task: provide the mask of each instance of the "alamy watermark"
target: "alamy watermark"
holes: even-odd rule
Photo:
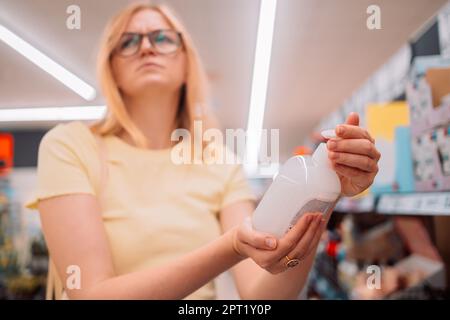
[[[214,128],[209,128],[203,131],[203,122],[199,120],[194,122],[194,127],[192,131],[185,129],[177,129],[172,132],[171,139],[174,142],[180,142],[171,150],[171,159],[173,163],[178,165],[185,164],[246,164],[248,159],[247,154],[249,133],[242,129],[226,129],[224,134],[220,129]],[[260,133],[261,141],[260,146],[249,146],[259,151],[257,157],[258,163],[262,166],[268,166],[279,163],[279,129],[262,129]]]
[[[366,272],[369,276],[367,277],[366,284],[367,288],[371,290],[376,290],[374,289],[380,290],[381,288],[381,270],[380,266],[376,265],[370,265],[369,267],[368,265]]]
[[[66,269],[66,274],[68,275],[66,279],[66,286],[65,288],[69,290],[77,290],[81,289],[81,268],[77,265],[69,265]]]
[[[66,10],[66,13],[69,15],[66,20],[66,25],[67,29],[72,30],[80,30],[81,28],[81,8],[77,5],[69,5]]]
[[[366,12],[369,16],[366,21],[366,25],[369,30],[379,30],[382,28],[381,23],[381,8],[377,5],[370,5],[369,7],[368,5]]]

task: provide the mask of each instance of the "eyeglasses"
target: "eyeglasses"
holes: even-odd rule
[[[166,55],[167,54],[176,53],[182,45],[182,34],[174,30],[166,30],[156,30],[152,32],[146,34],[136,33],[124,33],[120,39],[118,44],[114,52],[123,57],[129,57],[134,55],[139,52],[142,45],[142,39],[146,36],[153,48],[157,53]]]

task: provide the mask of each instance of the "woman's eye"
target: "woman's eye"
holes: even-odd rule
[[[173,40],[167,36],[161,34],[156,37],[156,42],[159,43],[173,43]]]
[[[135,37],[131,37],[123,40],[121,46],[119,46],[123,49],[128,48],[134,46],[137,42],[137,38]]]

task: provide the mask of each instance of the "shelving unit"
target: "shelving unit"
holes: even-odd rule
[[[349,198],[342,198],[336,206],[335,210],[339,212],[356,213],[373,212],[381,214],[401,215],[438,216],[450,216],[450,192],[432,192],[424,193],[401,193],[383,194],[378,196],[370,195],[359,199]]]
[[[448,184],[440,183],[433,184],[433,188],[417,187],[418,178],[415,171],[414,180],[404,179],[406,170],[403,160],[398,162],[403,170],[392,182],[385,183],[386,188],[373,188],[374,192],[361,196],[350,198],[343,197],[337,204],[335,210],[338,214],[334,218],[329,229],[332,239],[329,243],[328,257],[324,253],[326,263],[318,264],[320,274],[315,288],[327,297],[327,292],[320,289],[324,281],[333,284],[327,277],[331,274],[335,277],[340,274],[338,265],[342,262],[342,269],[349,271],[345,267],[345,249],[350,241],[359,260],[367,258],[369,264],[379,264],[380,258],[374,258],[375,253],[379,255],[387,254],[389,248],[402,242],[403,255],[427,257],[439,265],[440,286],[447,282],[447,291],[450,286],[450,250],[448,234],[450,226],[450,191]],[[435,21],[430,22],[420,34],[403,47],[390,59],[332,114],[321,122],[315,131],[319,132],[324,129],[331,128],[345,121],[345,117],[352,111],[359,112],[361,120],[360,125],[367,128],[366,117],[369,103],[382,104],[386,102],[403,101],[409,97],[406,93],[407,85],[411,80],[410,67],[417,56],[439,55],[445,58],[449,57],[450,4],[444,8]],[[380,234],[377,225],[378,220],[391,223],[393,238],[385,239],[385,247],[381,249],[382,241],[372,239],[363,245],[360,237],[365,234]],[[400,297],[418,299],[427,299],[433,296],[427,291],[430,277],[422,285],[410,290],[401,290],[392,295],[393,299]],[[448,107],[440,103],[446,107],[435,110],[443,113],[433,117],[439,120],[434,122],[440,126],[448,125]],[[420,263],[415,260],[410,263],[410,269],[421,269]],[[395,263],[401,265],[407,260],[407,256],[397,257]],[[392,268],[394,261],[392,257],[390,263],[380,262],[387,268]],[[317,141],[310,141],[310,146],[313,150]],[[419,128],[413,128],[410,120],[410,128],[413,133]],[[417,166],[417,159],[412,158],[412,163]],[[353,267],[361,269],[358,263]],[[417,294],[409,295],[417,289]],[[408,105],[410,112],[412,103]]]
[[[368,195],[357,199],[353,198],[342,198],[336,205],[335,210],[339,212],[357,213],[372,212],[374,211],[375,205],[376,200],[374,195],[370,194]]]
[[[377,206],[377,212],[385,214],[408,215],[431,215],[435,216],[437,215],[450,216],[450,192],[436,192],[432,193],[422,193],[400,194],[387,194],[380,196]]]

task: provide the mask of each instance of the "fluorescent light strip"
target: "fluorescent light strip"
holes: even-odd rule
[[[258,167],[258,158],[260,147],[267,93],[271,56],[277,0],[261,0],[259,18],[255,59],[253,71],[252,87],[250,104],[247,128],[248,139],[246,146],[246,155],[245,168],[247,172],[251,174],[256,172]]]
[[[96,90],[91,86],[69,71],[19,37],[5,27],[0,24],[0,40],[1,40],[13,49],[26,58],[44,71],[51,75],[70,89],[88,101],[93,100],[96,96]]]
[[[22,108],[16,108],[4,109],[0,108],[0,123],[5,122],[16,122],[39,121],[61,121],[84,120],[96,120],[102,118],[106,111],[106,106],[73,106],[69,107],[44,107]]]

